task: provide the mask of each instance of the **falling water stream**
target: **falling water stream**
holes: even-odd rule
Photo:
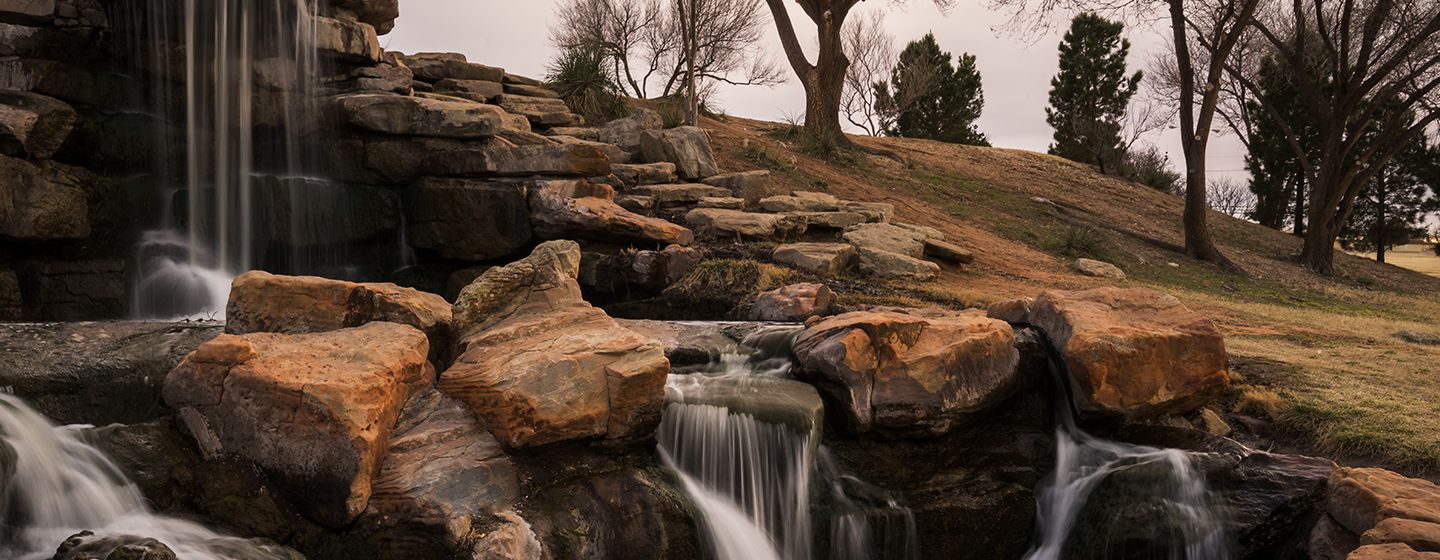
[[[659,431],[659,452],[662,462],[674,472],[701,515],[707,542],[718,560],[801,560],[813,558],[826,548],[831,559],[917,559],[915,528],[910,512],[887,494],[843,472],[819,443],[822,419],[806,401],[818,398],[813,389],[789,378],[790,346],[800,327],[787,326],[764,329],[748,337],[742,346],[752,351],[727,353],[706,372],[671,376],[667,388],[667,405]],[[817,533],[826,537],[817,547]]]
[[[232,558],[288,558],[270,546],[222,535],[195,523],[150,512],[142,495],[115,464],[84,438],[85,426],[56,427],[14,395],[0,391],[0,441],[14,452],[15,464],[13,478],[7,486],[0,478],[0,558],[35,560],[50,558],[65,539],[85,529],[101,536],[132,536],[153,538],[169,546],[183,560],[224,560]]]

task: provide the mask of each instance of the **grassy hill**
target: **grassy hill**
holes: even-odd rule
[[[788,125],[726,117],[701,123],[712,132],[723,169],[768,169],[784,189],[826,191],[842,198],[895,203],[898,220],[936,227],[976,252],[976,262],[961,269],[948,268],[934,285],[903,290],[929,303],[976,306],[1051,289],[1080,289],[1116,283],[1074,274],[1069,265],[1077,255],[1101,258],[1122,267],[1131,278],[1119,283],[1165,290],[1215,319],[1223,329],[1242,386],[1232,398],[1234,406],[1271,418],[1300,451],[1320,452],[1355,463],[1379,463],[1417,475],[1440,475],[1440,347],[1405,342],[1394,335],[1401,330],[1440,333],[1440,279],[1347,255],[1338,256],[1339,277],[1313,275],[1293,260],[1302,242],[1293,236],[1214,212],[1211,229],[1220,248],[1249,274],[1239,276],[1184,256],[1180,226],[1183,202],[1179,197],[1096,173],[1090,168],[1051,156],[1018,150],[970,147],[921,140],[856,137],[856,142],[898,153],[899,159],[859,155],[832,162],[805,155]]]

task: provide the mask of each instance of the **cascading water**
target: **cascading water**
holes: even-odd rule
[[[1038,518],[1038,538],[1025,560],[1060,560],[1066,557],[1066,548],[1092,494],[1108,477],[1149,468],[1162,474],[1162,479],[1135,491],[1156,504],[1164,518],[1152,521],[1179,528],[1179,534],[1169,536],[1169,542],[1147,544],[1162,547],[1170,560],[1228,560],[1230,556],[1225,532],[1204,478],[1185,451],[1134,445],[1097,438],[1079,429],[1069,395],[1063,364],[1052,358],[1051,365],[1056,401],[1056,429],[1057,451],[1055,469],[1037,494]],[[1137,528],[1117,528],[1123,533]]]
[[[351,207],[343,186],[328,180],[318,151],[323,83],[328,71],[316,47],[318,0],[121,0],[115,8],[117,27],[137,73],[149,78],[137,81],[136,104],[154,119],[156,156],[150,171],[164,219],[160,229],[144,235],[137,252],[140,272],[133,289],[135,314],[145,317],[221,317],[232,276],[262,267],[283,272],[354,276],[336,234],[352,227],[343,216]]]
[[[0,557],[35,560],[51,557],[60,543],[84,529],[99,535],[150,537],[167,545],[181,558],[189,560],[224,560],[232,558],[289,558],[279,548],[225,536],[189,521],[157,515],[149,510],[140,492],[100,450],[83,440],[83,426],[56,427],[14,395],[0,392],[0,442],[15,452],[14,474],[8,485],[0,478]]]
[[[833,559],[915,559],[915,525],[909,511],[884,492],[842,472],[819,443],[822,420],[818,396],[811,387],[788,378],[790,343],[801,329],[787,326],[761,330],[741,345],[756,352],[726,354],[706,372],[671,376],[667,388],[667,405],[658,434],[660,460],[673,471],[701,514],[708,544],[718,560],[806,560],[827,549]]]

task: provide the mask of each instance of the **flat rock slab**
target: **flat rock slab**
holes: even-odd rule
[[[703,233],[712,237],[738,237],[754,239],[789,239],[803,234],[806,228],[805,222],[798,218],[777,214],[757,213],[734,210],[711,208],[701,208],[689,211],[684,218],[685,222]]]
[[[1074,267],[1076,271],[1088,276],[1106,278],[1118,280],[1123,280],[1127,278],[1126,274],[1118,267],[1112,264],[1102,261],[1092,259],[1080,258],[1075,261]]]
[[[926,239],[924,243],[924,255],[934,259],[959,264],[968,264],[974,262],[974,254],[969,250],[947,241],[935,239]]]
[[[622,240],[666,245],[670,244],[687,245],[694,240],[694,235],[689,229],[662,219],[639,215],[621,206],[608,197],[590,196],[576,196],[566,188],[553,182],[547,182],[529,191],[530,220],[538,237],[550,239],[576,238],[606,241]]]
[[[839,211],[842,202],[830,194],[806,191],[797,191],[789,195],[781,195],[766,197],[759,200],[759,207],[766,212],[824,212]]]
[[[668,184],[675,183],[678,179],[675,164],[667,162],[639,164],[620,164],[612,165],[612,172],[624,185],[633,186],[638,186],[656,184]]]
[[[413,55],[401,55],[401,59],[413,72],[417,79],[433,82],[449,79],[474,80],[503,83],[506,72],[502,69],[468,62],[463,54],[455,53],[417,53]]]
[[[730,194],[728,190],[703,184],[695,184],[659,184],[634,187],[626,190],[627,194],[642,196],[647,196],[661,205],[678,204],[694,204],[707,197],[725,197]]]
[[[413,394],[432,385],[436,373],[427,359],[430,344],[422,331],[397,323],[376,322],[353,328],[314,334],[271,334],[223,335],[200,346],[166,377],[164,391],[165,402],[178,411],[206,455],[227,455],[255,464],[282,486],[307,516],[329,527],[345,526],[365,510],[372,493],[373,478],[388,449],[390,435],[403,406]]]
[[[844,243],[792,243],[778,246],[772,254],[772,259],[776,262],[788,265],[809,272],[828,277],[835,277],[849,272],[856,262],[857,252],[854,246]]]
[[[885,280],[924,282],[936,279],[942,270],[938,264],[899,253],[862,247],[858,252],[859,271],[864,275]]]
[[[762,422],[784,426],[799,435],[818,434],[824,422],[824,403],[816,389],[809,384],[789,379],[765,376],[713,376],[701,374],[673,375],[666,386],[667,400],[672,406],[676,404],[712,406],[727,409],[730,414],[746,414]]]
[[[350,124],[364,129],[387,134],[466,139],[490,138],[500,132],[502,110],[498,107],[465,101],[450,101],[385,93],[363,93],[338,96],[333,101]]]
[[[847,230],[843,235],[844,240],[860,249],[890,252],[917,259],[923,258],[927,235],[917,230],[892,224],[862,224]]]

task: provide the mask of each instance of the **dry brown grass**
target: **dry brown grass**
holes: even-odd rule
[[[1264,410],[1314,450],[1394,466],[1415,474],[1440,473],[1440,368],[1435,368],[1440,349],[1402,342],[1392,335],[1401,329],[1440,333],[1440,279],[1346,254],[1338,257],[1339,277],[1313,275],[1293,260],[1302,245],[1298,238],[1216,213],[1210,217],[1217,245],[1248,273],[1241,277],[1183,256],[1179,226],[1184,201],[1175,196],[1098,174],[1081,165],[1050,156],[1016,150],[969,147],[920,140],[856,138],[862,144],[895,152],[899,158],[857,155],[853,162],[833,163],[807,156],[780,134],[765,134],[780,125],[734,118],[702,124],[713,133],[721,166],[727,169],[769,168],[782,189],[826,191],[844,198],[894,203],[898,219],[938,228],[976,253],[976,263],[962,268],[949,268],[935,284],[909,287],[903,298],[918,304],[978,305],[1050,289],[1081,289],[1115,283],[1074,274],[1062,253],[1074,243],[1075,231],[1088,231],[1087,247],[1097,247],[1132,278],[1119,284],[1153,287],[1176,295],[1217,321],[1227,335],[1228,346],[1253,388],[1247,405]],[[850,302],[878,298],[841,293]],[[1252,372],[1243,368],[1254,363],[1271,364]]]

